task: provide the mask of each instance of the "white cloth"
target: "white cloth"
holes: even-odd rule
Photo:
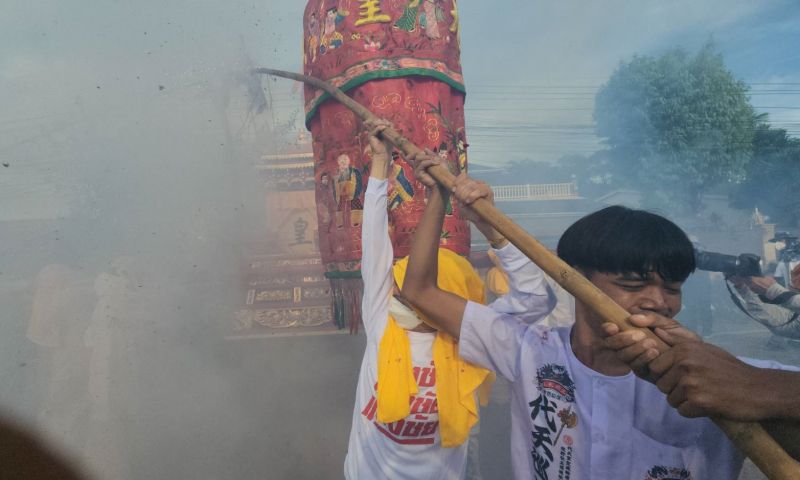
[[[492,249],[500,263],[500,267],[508,274],[509,292],[495,300],[489,307],[498,312],[515,315],[519,321],[529,324],[541,320],[551,326],[562,326],[571,325],[574,320],[574,298],[556,282],[542,273],[541,269],[530,261],[517,247],[510,243],[499,249]],[[547,310],[550,314],[543,318],[543,309]],[[548,303],[543,302],[544,297],[549,297]]]
[[[411,347],[412,361],[419,392],[411,401],[411,414],[406,419],[390,424],[380,424],[375,421],[377,406],[375,395],[377,372],[378,347],[386,325],[393,285],[392,269],[393,251],[388,232],[387,197],[387,181],[370,178],[365,195],[362,226],[362,276],[364,283],[362,313],[367,339],[366,349],[360,370],[347,455],[344,467],[345,477],[350,480],[361,479],[430,479],[453,480],[464,478],[467,458],[468,441],[456,448],[442,448],[439,434],[438,413],[435,391],[435,372],[432,359],[432,348],[436,333],[408,332]]]
[[[738,287],[729,282],[733,288],[731,292],[739,301],[741,308],[747,313],[749,317],[766,327],[775,335],[796,339],[800,339],[800,294],[787,297],[782,303],[776,304],[765,302],[762,297],[753,291],[745,284]],[[768,299],[773,300],[779,296],[790,291],[776,283],[769,287],[764,296]]]
[[[552,297],[538,295],[541,305],[533,309],[528,324],[511,315],[471,302],[466,306],[460,336],[460,353],[466,360],[493,370],[512,382],[511,423],[512,466],[515,478],[558,479],[633,480],[675,478],[688,479],[736,479],[742,465],[742,457],[725,436],[709,419],[685,419],[667,404],[666,397],[656,387],[630,374],[618,377],[605,376],[583,365],[572,352],[569,339],[571,327],[552,328],[543,321],[552,306]],[[758,367],[787,368],[774,363],[749,361]]]
[[[545,276],[540,268],[534,264],[513,244],[509,243],[500,249],[493,249],[503,269],[508,274],[509,292],[495,300],[488,306],[495,312],[512,315],[519,321],[526,324],[531,324],[541,320],[553,310],[556,300],[551,289],[549,289]]]
[[[396,298],[393,295],[390,299],[390,305],[389,312],[396,323],[400,327],[407,330],[412,330],[420,326],[423,322],[416,313],[416,312],[402,303]]]

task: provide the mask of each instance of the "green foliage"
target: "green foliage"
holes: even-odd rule
[[[788,136],[786,130],[770,128],[769,124],[763,123],[756,128],[751,162],[746,166],[746,178],[735,187],[731,195],[732,205],[744,209],[752,209],[757,207],[770,218],[772,222],[791,227],[800,226],[800,140]]]
[[[741,180],[750,157],[756,117],[747,97],[747,86],[726,69],[721,55],[715,52],[713,45],[708,44],[692,57],[681,49],[674,49],[658,57],[636,56],[629,62],[621,64],[597,94],[594,113],[597,133],[609,147],[608,153],[614,176],[644,193],[646,204],[696,211],[700,209],[699,197],[704,190],[724,182]]]

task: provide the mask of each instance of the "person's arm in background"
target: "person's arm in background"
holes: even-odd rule
[[[732,276],[728,280],[738,294],[742,307],[750,317],[763,325],[778,335],[794,338],[800,338],[800,293],[793,292],[784,288],[772,277],[742,277]]]
[[[488,306],[499,313],[516,315],[526,323],[533,323],[543,318],[553,310],[556,300],[554,293],[545,280],[543,271],[489,224],[472,212],[469,206],[481,198],[493,203],[493,193],[491,187],[485,183],[462,174],[456,178],[453,195],[462,207],[461,210],[466,218],[474,223],[476,227],[487,239],[500,262],[502,269],[507,273],[509,281],[509,292],[496,300]]]
[[[373,151],[370,176],[365,194],[362,225],[362,260],[361,271],[364,287],[362,301],[362,316],[367,335],[376,338],[382,333],[385,322],[388,317],[389,301],[394,284],[392,275],[393,249],[388,231],[387,194],[388,186],[388,174],[391,163],[390,153],[392,148],[380,141],[376,136],[390,124],[385,121],[365,122],[365,127],[369,132],[369,140]]]
[[[754,292],[766,299],[769,304],[778,306],[796,313],[800,311],[800,292],[782,286],[772,277],[767,276],[763,277],[747,277],[747,286]]]
[[[439,186],[426,170],[429,166],[442,164],[431,151],[427,151],[407,158],[415,167],[415,177],[428,188],[429,194],[426,208],[418,225],[412,242],[407,270],[401,294],[422,313],[425,321],[435,328],[446,332],[456,339],[460,336],[461,324],[467,301],[457,295],[439,289],[437,284],[438,274],[438,250],[444,220],[446,201],[450,192]]]

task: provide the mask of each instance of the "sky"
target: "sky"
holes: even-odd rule
[[[459,7],[462,26],[462,60],[468,92],[467,123],[473,162],[496,165],[526,159],[553,161],[568,153],[590,153],[598,147],[591,120],[594,95],[620,62],[636,54],[656,54],[678,45],[693,51],[712,38],[736,76],[753,85],[752,102],[777,125],[800,135],[800,55],[794,46],[800,43],[800,4],[791,0],[743,1],[720,0],[659,2],[633,0],[536,2],[514,0],[502,3],[462,1]],[[136,106],[175,97],[223,70],[239,68],[243,55],[253,64],[300,71],[301,19],[304,2],[270,1],[89,1],[77,2],[5,0],[0,10],[0,115],[0,155],[17,155],[28,138],[68,131],[79,115],[125,117],[136,121]],[[285,81],[278,81],[272,90],[276,120],[288,122],[301,111],[301,97]]]

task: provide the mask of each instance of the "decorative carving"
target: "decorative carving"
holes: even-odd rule
[[[258,293],[255,298],[255,302],[272,302],[291,301],[293,298],[293,290],[267,290],[259,292]]]
[[[242,311],[237,316],[237,331],[240,331],[252,328],[254,322],[259,325],[270,328],[280,329],[294,327],[316,327],[332,321],[332,315],[330,307],[324,307],[291,308],[279,309],[260,309],[253,311]]]

